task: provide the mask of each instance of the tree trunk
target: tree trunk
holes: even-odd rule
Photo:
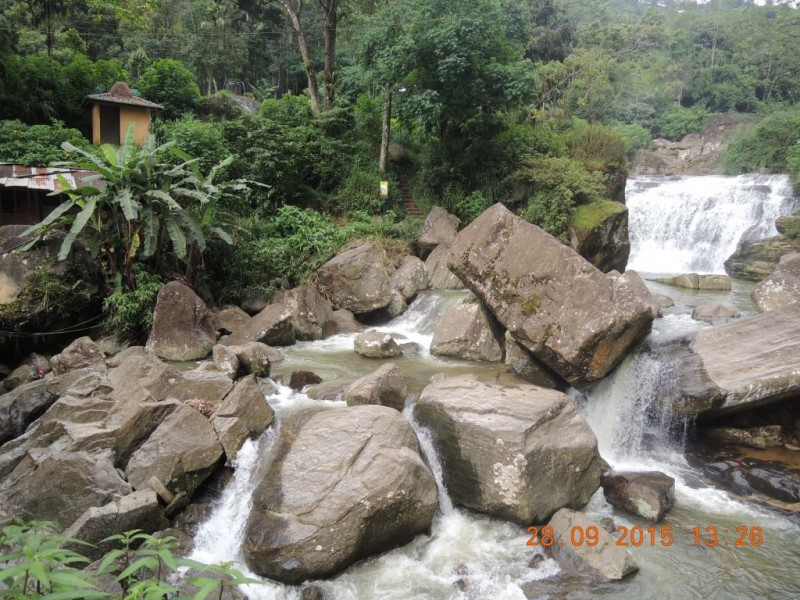
[[[321,109],[320,96],[315,74],[311,60],[304,32],[299,17],[299,13],[302,3],[300,2],[297,9],[292,5],[291,0],[279,0],[289,15],[292,25],[297,37],[300,52],[307,75],[312,111],[315,116],[319,116]]]
[[[380,151],[379,168],[379,172],[386,172],[388,167],[388,153],[391,130],[391,121],[392,103],[391,88],[387,84],[384,91],[383,117],[382,124],[382,135]]]
[[[328,109],[332,106],[335,98],[335,78],[336,56],[336,44],[338,13],[338,6],[339,0],[319,0],[325,14],[324,41],[324,50],[325,56],[324,69],[325,105]]]

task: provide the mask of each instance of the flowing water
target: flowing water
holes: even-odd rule
[[[441,466],[429,434],[414,419],[414,399],[435,373],[472,373],[495,378],[499,374],[496,366],[445,360],[428,355],[433,326],[446,308],[471,299],[467,292],[423,293],[409,308],[408,312],[380,329],[399,334],[418,346],[417,354],[395,360],[409,382],[409,396],[404,413],[417,434],[423,454],[439,486],[440,508],[429,535],[421,535],[408,545],[358,563],[330,581],[315,582],[336,600],[505,600],[531,598],[718,599],[759,598],[783,599],[800,598],[800,527],[784,516],[718,490],[684,459],[683,442],[689,425],[678,419],[660,402],[674,381],[674,366],[663,350],[667,342],[708,325],[690,319],[691,305],[708,296],[752,313],[748,285],[735,285],[733,292],[704,294],[649,283],[653,290],[673,296],[677,305],[654,323],[652,334],[609,377],[584,392],[568,391],[596,433],[602,456],[618,469],[663,471],[676,479],[676,505],[656,528],[670,527],[674,542],[664,547],[657,541],[629,548],[641,571],[621,582],[599,585],[561,577],[557,564],[547,557],[532,568],[528,564],[537,550],[527,546],[525,528],[453,506],[442,483]],[[208,562],[234,561],[246,573],[239,551],[254,489],[250,479],[258,466],[270,460],[270,449],[282,426],[298,413],[344,406],[344,402],[318,400],[280,385],[266,399],[275,410],[277,425],[259,440],[246,443],[235,460],[235,477],[221,496],[212,515],[197,534],[194,558]],[[375,369],[377,363],[353,353],[353,335],[342,335],[320,342],[304,343],[285,349],[287,360],[274,366],[277,374],[309,369],[342,386]],[[299,599],[301,589],[267,581],[243,589],[252,600]],[[612,517],[618,526],[650,526],[609,506],[599,490],[584,511],[592,518]],[[706,249],[700,242],[705,228],[695,228],[696,240],[686,242],[683,262],[694,265],[704,264]],[[764,543],[760,546],[736,547],[736,527],[763,527]],[[710,547],[695,543],[694,527],[717,526],[721,545]],[[781,178],[743,179],[750,186],[779,186]],[[659,272],[658,268],[640,250],[637,258],[643,271]],[[706,190],[708,178],[698,178],[697,190]],[[643,183],[638,179],[629,186],[629,193]],[[688,205],[705,206],[704,201],[687,201]],[[685,270],[675,262],[669,270]]]
[[[734,253],[740,241],[761,239],[777,235],[774,222],[777,217],[792,213],[795,207],[790,179],[785,175],[741,175],[736,177],[710,176],[674,178],[639,178],[629,180],[626,191],[626,203],[629,209],[629,226],[631,242],[631,252],[628,268],[652,273],[724,273],[724,261]]]

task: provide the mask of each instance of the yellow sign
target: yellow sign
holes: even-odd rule
[[[380,184],[380,196],[385,199],[388,198],[389,194],[389,182],[387,181],[381,181]]]

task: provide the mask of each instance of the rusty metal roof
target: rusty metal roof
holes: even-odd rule
[[[13,187],[49,191],[60,191],[66,188],[59,177],[59,175],[65,180],[69,187],[79,187],[87,185],[103,190],[105,186],[105,179],[85,181],[91,177],[97,177],[97,173],[90,170],[73,169],[65,167],[32,167],[14,164],[0,164],[0,187]]]

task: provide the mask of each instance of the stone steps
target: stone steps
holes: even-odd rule
[[[405,175],[400,175],[400,186],[401,196],[405,213],[409,217],[420,217],[424,216],[415,201],[414,201],[411,189],[410,179]]]

